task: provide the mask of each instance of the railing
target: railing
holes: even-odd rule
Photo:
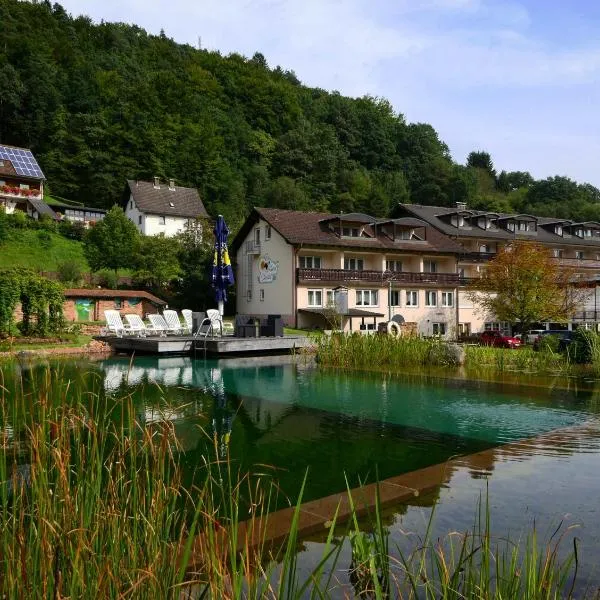
[[[600,317],[600,310],[585,310],[578,312],[574,313],[572,319],[574,321],[597,321]]]
[[[251,241],[246,241],[245,244],[245,250],[246,254],[259,254],[261,250],[261,245],[252,239]]]
[[[459,262],[486,262],[496,257],[496,253],[490,252],[467,252],[459,254]]]
[[[324,269],[315,269],[297,268],[297,281],[317,281],[340,282],[350,282],[354,281],[378,283],[384,285],[390,282],[415,284],[416,283],[430,283],[459,284],[459,275],[455,273],[400,272],[368,270]]]
[[[600,261],[595,259],[587,259],[585,258],[581,259],[573,258],[553,257],[558,261],[561,266],[565,267],[588,268],[596,268],[600,269]]]

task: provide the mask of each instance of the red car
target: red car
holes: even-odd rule
[[[484,331],[480,337],[480,343],[483,345],[508,348],[517,348],[521,346],[521,340],[514,337],[504,335],[498,331]]]

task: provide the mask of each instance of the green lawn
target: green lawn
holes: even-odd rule
[[[13,352],[25,350],[26,351],[31,350],[46,349],[84,347],[93,339],[91,336],[78,334],[64,334],[60,336],[64,340],[61,342],[50,341],[46,342],[41,341],[34,343],[27,343],[16,338],[13,343],[6,340],[0,342],[0,352],[12,351]]]
[[[66,261],[75,261],[81,265],[83,271],[90,271],[83,253],[83,246],[81,242],[67,239],[57,234],[49,233],[50,239],[49,243],[43,244],[38,236],[39,230],[22,229],[24,230],[12,230],[10,239],[5,242],[0,250],[0,269],[12,267],[27,267],[39,271],[56,271],[59,263]]]

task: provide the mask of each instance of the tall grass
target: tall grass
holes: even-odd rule
[[[403,367],[438,366],[452,366],[458,364],[456,346],[434,338],[425,339],[414,337],[366,336],[355,334],[319,338],[315,341],[317,359],[321,365],[340,368],[377,369],[399,369]],[[464,364],[466,368],[486,368],[498,371],[551,372],[565,373],[570,367],[568,356],[548,349],[538,352],[528,347],[512,350],[502,348],[479,346],[464,346]]]
[[[359,519],[355,510],[345,525],[335,515],[325,532],[322,557],[310,571],[298,570],[300,492],[286,542],[274,545],[269,542],[269,516],[278,488],[268,467],[261,466],[251,473],[239,473],[229,459],[220,459],[216,438],[213,458],[207,457],[192,489],[183,486],[179,447],[172,423],[141,424],[138,420],[131,395],[115,400],[104,395],[92,374],[82,374],[82,382],[67,381],[60,372],[50,370],[25,372],[16,387],[0,386],[0,598],[134,598],[145,599],[182,598],[327,598],[339,593],[340,588],[371,598],[556,598],[567,591],[575,555],[559,561],[556,543],[542,550],[534,534],[513,549],[492,549],[488,515],[484,525],[445,545],[431,541],[430,528],[411,552],[389,548],[389,534],[382,521],[379,499],[366,519]],[[340,564],[341,549],[348,544],[352,549],[352,565]]]

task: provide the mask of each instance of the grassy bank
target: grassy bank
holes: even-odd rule
[[[318,338],[315,343],[318,361],[321,365],[339,368],[369,369],[371,368],[396,370],[405,367],[438,366],[455,366],[458,361],[454,349],[438,339],[425,339],[414,337],[394,338],[390,336],[381,336],[345,335]],[[513,350],[500,348],[477,346],[464,346],[464,363],[466,368],[488,368],[502,372],[509,371],[542,372],[566,372],[572,367],[567,355],[547,349],[537,352],[529,347]]]
[[[15,267],[29,268],[37,271],[54,272],[58,270],[58,265],[65,262],[72,262],[78,264],[83,272],[89,272],[89,267],[83,253],[83,244],[78,241],[67,239],[59,234],[41,230],[27,229],[21,229],[12,231],[10,240],[2,246],[0,254],[0,269]]]
[[[17,384],[0,388],[0,598],[180,598],[189,591],[199,598],[326,598],[338,596],[341,588],[365,598],[461,598],[546,599],[566,596],[573,578],[575,554],[559,560],[560,539],[541,544],[533,531],[520,545],[492,538],[487,507],[481,509],[472,531],[433,541],[429,527],[410,551],[389,547],[389,536],[377,504],[368,517],[338,524],[334,516],[325,534],[322,559],[311,571],[299,570],[297,520],[292,521],[289,538],[279,547],[270,547],[265,541],[254,548],[239,543],[236,532],[242,519],[254,524],[264,541],[268,531],[268,513],[278,486],[268,466],[258,465],[253,473],[238,473],[230,461],[206,456],[191,490],[182,485],[182,454],[172,422],[141,423],[130,395],[118,398],[103,395],[99,374],[81,372],[79,381],[67,380],[60,371],[27,369]],[[341,564],[340,555],[343,547],[351,548],[351,565]],[[193,558],[191,541],[196,539]]]

